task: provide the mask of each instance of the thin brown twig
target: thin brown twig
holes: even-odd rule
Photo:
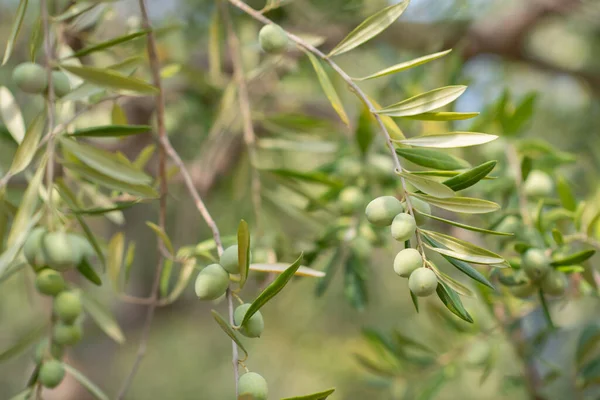
[[[347,83],[350,88],[367,107],[377,122],[378,125],[385,138],[388,147],[391,152],[395,168],[400,172],[404,171],[397,154],[390,135],[382,119],[377,112],[376,108],[369,98],[345,71],[336,63],[325,54],[299,37],[291,33],[284,31],[290,40],[291,40],[303,49],[313,54],[330,65],[333,70]],[[240,0],[227,0],[234,6],[241,10],[254,19],[266,25],[270,24],[274,24],[274,22]],[[405,196],[408,212],[414,217],[415,213],[409,196]],[[417,242],[417,246],[420,250],[420,252],[424,254],[423,244],[419,232],[415,232]],[[400,177],[401,184],[405,193],[408,193],[406,182],[404,178]]]

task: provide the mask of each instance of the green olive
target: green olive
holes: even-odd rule
[[[268,388],[266,380],[260,375],[256,373],[252,372],[248,372],[241,376],[238,381],[238,400],[267,400],[268,394]]]
[[[391,227],[391,234],[394,239],[398,241],[403,242],[411,238],[416,229],[416,223],[415,219],[411,215],[404,213],[399,213],[393,220]]]
[[[229,284],[229,274],[220,264],[211,264],[201,270],[196,279],[195,284],[195,292],[198,297],[203,300],[215,300],[225,293]]]
[[[549,295],[554,296],[561,296],[565,293],[568,286],[568,280],[565,274],[559,271],[551,269],[544,277],[541,281],[540,285],[543,292]]]
[[[246,337],[255,338],[260,337],[264,329],[264,320],[262,315],[259,310],[250,317],[250,319],[242,326],[241,326],[239,331]],[[239,306],[235,309],[234,314],[234,320],[235,324],[239,326],[243,320],[251,304],[247,303]]]
[[[62,381],[65,375],[65,370],[61,362],[54,360],[51,360],[44,362],[40,368],[38,378],[40,383],[45,387],[50,388],[54,388],[58,386]]]
[[[436,290],[438,284],[437,277],[433,271],[427,268],[421,267],[413,271],[410,276],[408,282],[409,288],[414,295],[421,297],[425,297],[433,294]]]
[[[68,94],[71,90],[71,86],[70,81],[68,77],[64,72],[60,71],[52,71],[52,77],[53,89],[56,96],[60,98]]]
[[[401,214],[404,210],[401,202],[396,198],[392,196],[381,196],[371,201],[367,206],[365,210],[365,214],[368,221],[373,224],[379,226],[390,226],[396,215]]]
[[[61,292],[66,289],[66,283],[60,273],[54,270],[46,268],[38,272],[35,279],[35,285],[38,291],[43,294],[51,296],[56,296]]]
[[[42,250],[42,238],[48,231],[43,227],[37,227],[30,232],[29,235],[24,244],[23,253],[25,257],[29,264],[37,270],[42,267],[46,264],[43,251]]]
[[[42,249],[44,253],[44,257],[49,267],[58,271],[64,271],[76,267],[81,260],[81,252],[80,248],[74,245],[67,233],[60,231],[56,232],[50,232],[43,236],[42,241]]]
[[[54,314],[62,321],[68,324],[73,322],[80,316],[83,311],[82,303],[79,294],[73,291],[64,291],[57,295],[54,302]]]
[[[73,324],[66,324],[62,322],[54,324],[53,331],[53,339],[56,344],[62,346],[71,346],[79,342],[83,335],[83,330],[81,324],[77,323]]]
[[[522,266],[524,271],[527,275],[532,281],[537,282],[541,280],[547,273],[550,269],[550,258],[546,255],[544,250],[532,248],[526,251],[523,256],[522,261]]]
[[[524,190],[527,196],[534,197],[546,197],[551,195],[554,188],[554,184],[552,179],[549,175],[544,172],[537,170],[532,170],[527,178],[524,183]]]
[[[486,341],[482,340],[477,340],[469,346],[465,354],[465,361],[468,365],[473,366],[480,366],[486,363],[490,357],[491,353],[491,348],[490,344]]]
[[[359,161],[354,158],[346,157],[341,159],[337,162],[335,166],[335,170],[336,174],[343,178],[350,179],[354,179],[360,176],[362,169],[362,165]]]
[[[402,277],[408,278],[415,270],[423,266],[423,259],[420,252],[418,250],[411,248],[407,248],[400,251],[396,256],[394,260],[393,267],[395,273]]]
[[[12,79],[18,88],[27,93],[36,94],[40,94],[47,90],[48,83],[47,74],[45,69],[37,63],[26,62],[19,65],[13,70]]]
[[[371,256],[373,248],[370,241],[364,237],[360,236],[356,236],[350,243],[350,247],[354,255],[360,259],[366,260]]]
[[[269,24],[264,26],[259,32],[259,43],[262,49],[267,53],[281,53],[287,50],[288,43],[288,39],[287,35],[283,29],[277,25],[273,24]]]
[[[357,187],[347,187],[340,192],[339,196],[340,206],[343,213],[349,214],[354,212],[363,206],[365,200],[364,195],[362,190]]]

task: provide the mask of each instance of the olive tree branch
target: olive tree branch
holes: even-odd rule
[[[387,146],[391,152],[395,168],[399,172],[405,171],[401,164],[390,135],[382,119],[377,112],[376,108],[369,98],[344,70],[334,61],[325,54],[299,37],[289,32],[284,31],[290,40],[297,44],[300,48],[313,54],[331,66],[332,69],[346,82],[350,88],[367,108],[375,119],[381,131],[385,138]],[[254,19],[264,24],[274,24],[274,22],[240,0],[227,0],[234,6],[241,10]],[[414,208],[410,199],[410,196],[406,195],[405,198],[409,214],[414,217],[415,213]],[[417,245],[423,255],[424,253],[423,244],[419,232],[416,231]],[[408,193],[406,182],[404,178],[400,177],[401,184],[405,194]]]

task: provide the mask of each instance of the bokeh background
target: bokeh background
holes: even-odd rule
[[[444,59],[395,76],[365,83],[362,87],[385,105],[422,91],[450,84],[469,84],[469,89],[456,103],[456,111],[481,111],[484,118],[495,118],[490,106],[508,88],[516,99],[535,91],[539,100],[527,136],[546,139],[557,148],[577,155],[577,161],[565,170],[580,196],[595,192],[600,155],[600,1],[596,0],[415,0],[398,22],[375,40],[339,58],[339,63],[352,76],[360,76],[407,59],[454,47],[454,52]],[[249,367],[267,378],[273,399],[336,387],[335,399],[393,399],[404,385],[418,384],[425,374],[385,385],[355,362],[354,353],[368,353],[360,332],[365,326],[385,330],[400,327],[406,334],[417,336],[439,350],[447,349],[453,341],[428,314],[415,314],[403,282],[395,279],[389,265],[398,245],[390,245],[373,253],[368,272],[369,303],[359,312],[345,301],[340,273],[323,296],[316,298],[314,278],[297,279],[263,310],[267,328],[261,340],[247,340]],[[250,192],[249,168],[236,107],[222,98],[232,69],[225,55],[221,71],[210,71],[208,33],[216,2],[205,0],[152,1],[147,1],[154,23],[161,28],[159,46],[166,77],[168,130],[174,144],[184,158],[224,235],[234,234],[240,217],[254,223]],[[324,97],[308,61],[295,51],[260,72],[265,60],[257,44],[258,23],[234,11],[247,71],[259,71],[250,86],[257,133],[266,139],[260,149],[260,164],[266,167],[309,169],[336,159],[338,148],[351,141],[352,131],[341,125]],[[127,398],[132,399],[233,399],[230,343],[210,316],[212,305],[196,301],[190,286],[177,303],[157,310],[146,357]],[[108,339],[90,320],[85,323],[85,340],[69,352],[67,360],[113,396],[133,361],[146,308],[117,301],[109,284],[93,293],[114,312],[128,340],[121,346]],[[292,0],[267,15],[291,31],[325,38],[322,48],[329,49],[367,16],[386,5],[386,0]],[[266,182],[263,224],[266,239],[289,251],[281,253],[282,261],[293,261],[293,246],[311,239],[329,219],[294,214],[289,208],[295,197],[282,192],[273,181]],[[155,237],[144,221],[155,219],[156,206],[148,203],[123,212],[126,224],[120,225],[102,218],[90,219],[90,223],[103,238],[122,230],[138,247],[127,292],[141,296],[148,295],[155,263]],[[0,286],[0,351],[31,330],[48,314],[48,304],[32,290],[31,274],[15,274]],[[193,245],[211,236],[178,180],[172,179],[167,228],[175,246]],[[449,382],[432,399],[526,399],[525,390],[506,388],[504,373],[496,371],[480,387],[478,371],[465,371]],[[127,33],[139,26],[136,1],[123,0],[108,4],[99,25],[92,20],[80,22],[83,32],[65,38],[74,47],[82,37],[98,41]],[[7,399],[22,388],[33,366],[30,351],[0,363],[0,399]],[[13,65],[28,58],[28,41],[38,2],[30,0],[30,11],[12,61],[0,69],[0,84],[13,89],[10,76]],[[130,123],[153,123],[153,100],[138,97],[123,103]],[[594,317],[594,303],[582,300],[557,310],[557,320],[567,324],[581,316]],[[103,65],[143,51],[143,41],[83,61]],[[0,0],[0,44],[7,39],[18,1]],[[47,395],[45,399],[87,399],[89,395],[71,380]],[[132,157],[153,140],[149,136],[105,144]],[[7,171],[15,144],[0,124],[0,171]],[[354,121],[361,109],[343,83],[333,80]],[[498,371],[519,370],[510,349],[500,341],[493,345],[504,350]],[[41,106],[41,99],[19,96],[25,119],[30,119]],[[109,122],[110,108],[100,108],[83,119],[82,125]],[[462,154],[468,159],[481,159],[486,149],[475,147]],[[261,284],[253,281],[244,291],[244,297],[251,300]],[[10,188],[17,200],[21,188],[17,180]],[[479,309],[477,299],[466,301],[471,310]],[[502,146],[486,150],[502,157]],[[483,327],[486,323],[485,313],[476,313]],[[248,2],[259,9],[264,3],[258,0]]]

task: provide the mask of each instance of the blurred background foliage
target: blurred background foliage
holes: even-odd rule
[[[525,137],[544,140],[575,157],[561,169],[580,198],[596,199],[600,160],[600,4],[597,0],[414,0],[402,18],[377,39],[339,58],[339,64],[352,76],[362,76],[405,60],[453,47],[453,52],[438,62],[360,85],[383,106],[443,85],[469,84],[467,92],[456,102],[455,111],[482,111],[475,121],[455,125],[503,136],[497,104],[508,89],[517,103],[533,92],[536,96],[535,111],[525,130]],[[273,399],[335,386],[338,399],[394,399],[408,388],[420,399],[528,399],[514,350],[500,334],[485,334],[495,324],[480,300],[468,298],[464,303],[478,322],[474,329],[446,314],[414,311],[404,283],[394,276],[390,263],[401,245],[388,244],[374,252],[364,265],[369,304],[346,292],[341,273],[334,274],[327,291],[317,298],[314,279],[298,279],[262,311],[267,324],[262,340],[249,341],[250,366],[268,379]],[[215,2],[207,0],[147,1],[159,35],[159,48],[167,94],[168,133],[188,165],[224,235],[234,234],[240,217],[257,227],[250,199],[250,168],[241,135],[241,122],[230,84],[231,66],[221,42],[222,66],[215,68],[209,30],[223,31],[214,21]],[[261,55],[257,41],[258,24],[237,12],[233,15],[242,42],[245,67],[249,71],[253,116],[259,140],[259,164],[262,169],[291,169],[305,171],[328,165],[343,157],[361,159],[354,136],[362,108],[342,82],[333,79],[350,115],[353,127],[342,126],[321,90],[308,60],[297,50],[278,58]],[[189,289],[178,302],[157,312],[147,354],[128,399],[232,399],[230,343],[210,317],[211,305],[198,303]],[[303,211],[308,199],[282,182],[278,175],[263,171],[263,206],[258,244],[274,248],[280,261],[291,261],[336,221],[331,210]],[[145,308],[117,301],[107,284],[93,293],[113,308],[128,340],[119,347],[91,323],[85,323],[85,340],[71,351],[67,360],[112,394],[133,360]],[[329,49],[367,16],[386,5],[386,0],[289,0],[267,15],[290,31],[323,40],[322,48]],[[372,342],[361,337],[361,329],[376,329],[388,335],[398,328],[406,337],[416,337],[434,351],[436,368],[410,364],[392,379],[380,379],[358,363],[355,354],[373,355]],[[103,218],[89,219],[98,234],[106,238],[120,230],[138,247],[128,293],[147,295],[155,262],[155,236],[143,222],[156,216],[155,205],[142,205],[122,212],[127,223],[121,226]],[[18,273],[0,287],[0,348],[6,347],[34,326],[47,311],[46,302],[30,290],[32,276]],[[136,2],[124,0],[108,4],[67,26],[63,34],[73,49],[86,42],[99,42],[140,28]],[[599,317],[597,298],[575,298],[555,309],[556,322],[565,328],[561,337],[543,347],[557,365],[568,371],[573,360],[568,360],[581,322]],[[211,236],[177,179],[173,179],[169,201],[168,231],[176,246],[193,245]],[[0,364],[0,399],[20,391],[32,364],[28,353]],[[471,368],[467,350],[477,346],[478,339],[491,342],[497,365],[481,384],[481,368]],[[0,69],[0,84],[13,89],[10,77],[13,66],[29,57],[27,44],[36,14],[30,12],[11,63]],[[145,56],[143,39],[81,61],[106,66],[133,56]],[[134,97],[123,104],[129,123],[153,123],[153,100]],[[475,163],[497,158],[502,169],[505,149],[501,141],[460,151],[461,156]],[[153,140],[150,135],[102,143],[133,158]],[[17,4],[16,0],[0,0],[0,42],[6,41]],[[5,128],[0,125],[0,171],[7,171],[16,146]],[[87,395],[74,381],[49,394],[47,399],[85,399]],[[408,135],[445,129],[444,124],[415,121],[400,126]],[[548,399],[569,399],[569,380],[556,380],[547,390]],[[111,120],[109,105],[86,115],[80,125],[97,125]],[[42,107],[41,99],[16,97],[28,122]],[[26,182],[15,180],[8,191],[16,203]],[[318,185],[302,185],[302,190],[317,197],[324,189]],[[376,153],[386,154],[382,138],[374,131]],[[262,283],[256,280],[245,291],[250,299]],[[476,337],[459,333],[466,328],[484,332]],[[261,9],[265,0],[251,0],[248,4]],[[439,306],[438,299],[430,299],[425,306]],[[64,8],[69,1],[55,0],[56,6]],[[324,268],[318,258],[313,267]],[[383,188],[371,188],[374,196]]]

